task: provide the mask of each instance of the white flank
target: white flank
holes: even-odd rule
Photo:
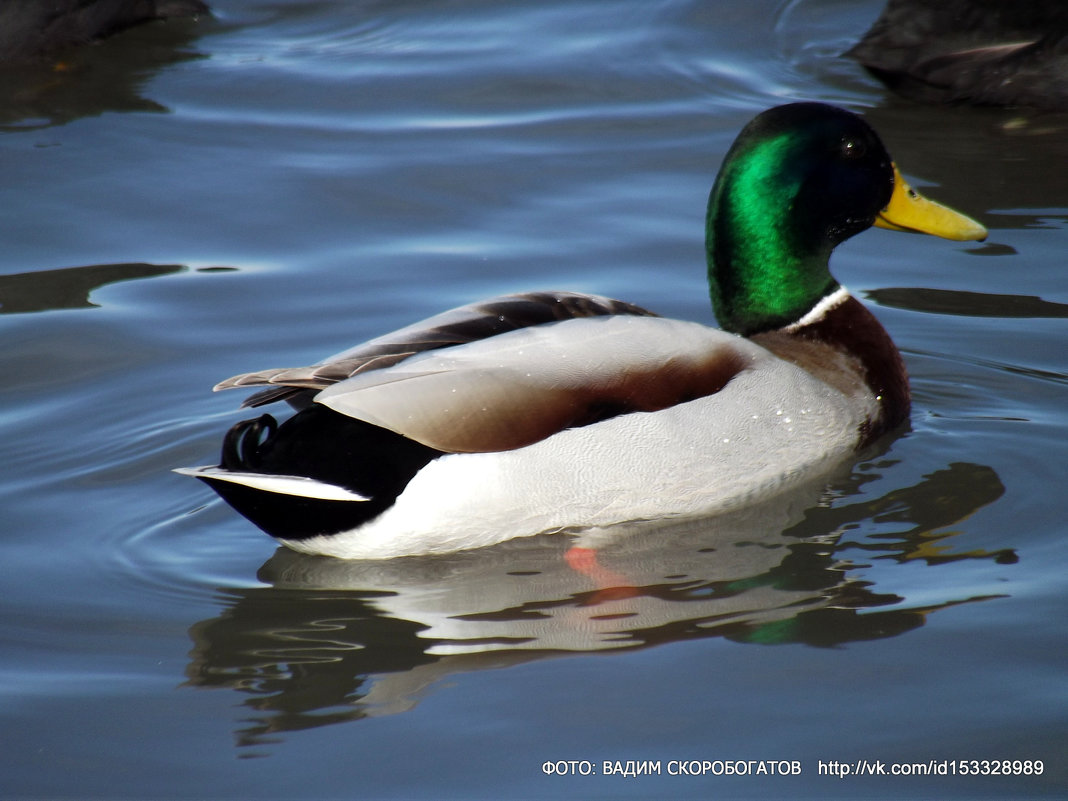
[[[860,381],[849,395],[748,341],[722,332],[718,334],[747,365],[719,392],[655,412],[623,414],[591,425],[568,429],[526,447],[502,452],[447,454],[422,467],[391,507],[354,530],[281,543],[299,551],[348,559],[379,559],[415,554],[444,553],[489,545],[517,537],[578,528],[601,528],[645,520],[719,514],[742,508],[826,475],[854,453],[861,424],[876,412],[877,404]]]

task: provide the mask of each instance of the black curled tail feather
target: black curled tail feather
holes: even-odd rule
[[[343,415],[316,403],[280,423],[269,414],[235,423],[224,437],[220,467],[231,472],[304,477],[347,489],[366,500],[360,501],[327,500],[254,488],[245,484],[200,476],[230,505],[270,535],[291,541],[353,529],[390,508],[416,473],[443,453],[396,433]]]
[[[262,462],[262,446],[275,435],[279,425],[274,417],[266,413],[258,418],[242,421],[234,425],[226,434],[222,445],[220,467],[233,471],[257,471]]]

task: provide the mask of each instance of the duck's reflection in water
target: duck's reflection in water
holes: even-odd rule
[[[186,675],[193,686],[232,688],[250,696],[244,704],[256,711],[250,726],[238,732],[239,745],[259,744],[269,734],[406,711],[445,676],[570,653],[643,647],[679,640],[720,636],[747,643],[805,643],[816,646],[893,636],[920,626],[934,609],[979,598],[959,598],[936,606],[904,607],[900,595],[886,594],[848,574],[854,566],[839,555],[844,548],[870,550],[872,558],[925,559],[934,564],[963,558],[1014,559],[1010,551],[953,553],[945,529],[1001,496],[1004,488],[990,467],[958,463],[930,474],[919,483],[875,499],[831,501],[821,485],[713,519],[634,525],[624,529],[514,540],[492,548],[443,556],[355,562],[300,555],[281,548],[261,569],[259,577],[271,587],[223,589],[228,606],[218,617],[195,624],[190,632],[195,645]],[[858,473],[835,483],[837,495],[853,495],[873,474]]]

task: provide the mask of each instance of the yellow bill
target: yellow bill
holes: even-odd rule
[[[984,240],[987,236],[987,229],[976,221],[947,207],[923,197],[906,183],[895,164],[894,169],[894,189],[889,203],[876,217],[875,226],[891,230],[925,233],[957,241]]]

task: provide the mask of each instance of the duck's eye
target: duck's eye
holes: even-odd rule
[[[858,140],[847,138],[842,141],[841,146],[841,152],[844,157],[850,159],[860,158],[866,154],[866,147],[864,142]]]

